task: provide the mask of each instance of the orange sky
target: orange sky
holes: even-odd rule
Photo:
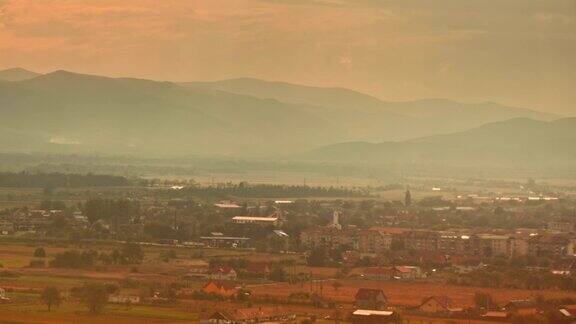
[[[249,76],[322,86],[343,86],[366,92],[387,100],[400,100],[439,97],[468,101],[493,101],[576,116],[576,2],[571,0],[434,0],[165,0],[0,0],[0,69],[18,66],[41,72],[64,69],[87,73],[181,81],[208,80]]]

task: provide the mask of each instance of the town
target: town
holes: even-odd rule
[[[4,307],[13,307],[36,300],[39,306],[46,302],[50,309],[53,301],[45,295],[52,291],[58,304],[85,305],[91,314],[123,314],[127,309],[158,308],[176,312],[171,319],[185,319],[210,323],[349,321],[353,323],[407,323],[427,318],[436,320],[530,323],[550,321],[569,324],[576,316],[576,201],[569,190],[529,182],[525,184],[512,184],[514,194],[485,192],[478,194],[463,190],[419,187],[407,190],[374,188],[336,189],[327,190],[317,187],[268,186],[273,197],[265,198],[266,185],[222,184],[213,187],[179,182],[147,184],[111,192],[104,187],[87,192],[60,190],[38,192],[29,202],[0,211],[0,239],[4,243],[0,258],[4,269],[0,277]],[[290,198],[296,191],[309,193],[307,197]],[[100,303],[87,297],[101,292]],[[243,197],[234,196],[234,191],[243,191]],[[49,285],[63,280],[67,285]],[[381,198],[391,194],[397,199]]]
[[[576,0],[167,0],[0,0],[0,323],[13,324],[256,324],[576,324]]]

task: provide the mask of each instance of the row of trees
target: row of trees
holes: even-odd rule
[[[268,198],[281,197],[365,197],[369,196],[368,190],[360,189],[351,189],[343,187],[318,187],[303,185],[285,185],[263,184],[250,184],[246,182],[241,182],[237,184],[231,184],[216,186],[196,186],[188,187],[183,190],[177,191],[180,195],[191,195],[199,197],[227,197],[231,196],[238,197],[264,197]]]
[[[139,215],[140,211],[140,205],[138,201],[123,199],[104,199],[97,198],[93,199],[89,199],[83,204],[82,209],[91,225],[99,220],[107,220],[114,225],[125,224]]]
[[[82,304],[86,306],[91,314],[98,314],[102,312],[108,300],[109,291],[106,285],[98,283],[88,283],[83,286],[73,288],[72,293],[73,297],[77,298]],[[51,311],[53,307],[59,307],[63,301],[62,295],[59,289],[54,286],[48,286],[43,291],[40,297],[41,301],[48,307],[48,311]]]
[[[39,188],[62,187],[94,187],[117,186],[125,186],[129,185],[129,180],[124,177],[108,175],[82,174],[50,173],[34,173],[22,172],[18,173],[8,172],[0,172],[0,187],[34,187]]]
[[[87,268],[95,265],[99,261],[105,264],[120,264],[125,265],[140,264],[143,260],[145,256],[143,250],[138,244],[129,243],[124,245],[121,249],[115,249],[109,253],[103,252],[99,253],[93,250],[87,250],[80,252],[75,250],[71,250],[56,254],[54,258],[50,263],[50,267],[61,268]]]
[[[561,275],[553,274],[549,271],[544,270],[540,271],[535,271],[523,269],[504,267],[490,267],[485,269],[476,270],[466,274],[462,274],[454,275],[449,279],[449,283],[468,286],[475,286],[501,288],[510,288],[539,290],[548,289],[576,291],[576,275]]]

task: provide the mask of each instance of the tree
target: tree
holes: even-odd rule
[[[251,292],[251,291],[245,288],[242,288],[238,290],[237,297],[238,300],[245,301],[249,300],[252,293]]]
[[[149,236],[156,239],[169,239],[173,238],[177,235],[176,234],[173,228],[168,225],[159,223],[147,223],[144,227],[144,233]]]
[[[405,245],[403,241],[394,239],[391,243],[390,248],[391,251],[402,251],[405,249]]]
[[[41,297],[42,302],[47,305],[48,309],[48,311],[51,311],[52,306],[58,306],[60,305],[62,300],[61,297],[60,292],[58,288],[53,286],[47,286],[43,291]]]
[[[140,245],[132,243],[127,243],[123,248],[121,253],[122,263],[125,264],[139,264],[143,261],[144,257],[144,253]]]
[[[494,309],[496,305],[493,300],[490,294],[482,292],[476,292],[474,298],[476,308],[489,310]]]
[[[410,207],[411,203],[411,193],[408,189],[405,193],[405,207]]]
[[[86,253],[87,252],[81,253],[74,250],[70,250],[60,253],[56,254],[54,258],[50,263],[50,267],[61,268],[82,268],[92,266],[94,260],[90,260],[90,254]]]
[[[270,279],[274,281],[281,282],[282,282],[286,281],[287,277],[287,273],[286,272],[283,268],[278,266],[273,268],[270,274]]]
[[[43,201],[42,201],[40,205],[40,209],[47,210],[62,210],[66,209],[66,207],[65,203],[61,201],[45,200]]]
[[[86,285],[82,287],[79,293],[80,301],[88,308],[90,313],[94,314],[98,314],[102,312],[107,302],[108,298],[108,291],[106,286],[102,284],[96,283],[86,284]]]
[[[328,259],[327,251],[323,248],[320,247],[313,250],[311,252],[308,258],[308,265],[311,266],[317,266],[321,267],[326,265],[327,264],[329,260]]]
[[[46,184],[43,189],[43,195],[46,196],[52,196],[54,194],[56,187],[54,184],[48,183],[50,184]]]
[[[44,258],[46,255],[46,253],[43,247],[39,247],[35,249],[34,253],[34,257],[39,258]]]
[[[342,287],[343,286],[341,282],[337,281],[334,281],[332,284],[332,286],[336,292],[340,287]]]

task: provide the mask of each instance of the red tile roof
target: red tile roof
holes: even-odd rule
[[[218,289],[231,290],[236,289],[236,286],[232,283],[228,281],[211,281],[204,285],[206,286],[203,287],[206,287],[211,284],[214,284]]]
[[[423,305],[427,302],[432,299],[434,300],[444,308],[448,309],[449,308],[452,306],[452,300],[446,296],[432,296],[425,298],[421,304],[422,305]]]
[[[386,297],[381,289],[361,288],[359,288],[355,296],[356,299],[365,300],[376,300],[381,293],[383,297]]]

